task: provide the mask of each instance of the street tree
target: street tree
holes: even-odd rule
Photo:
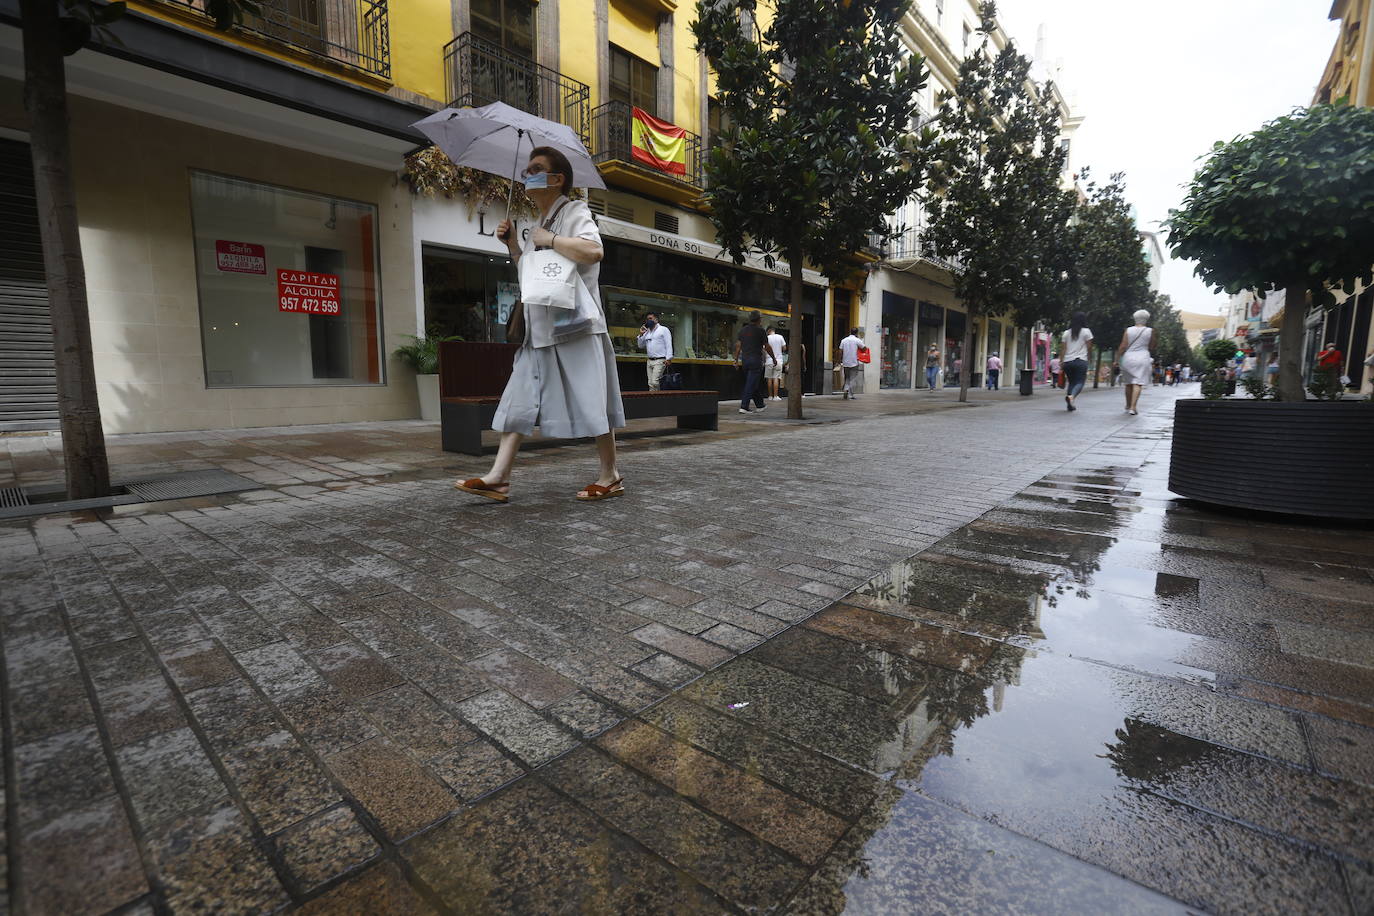
[[[1174,307],[1168,294],[1156,294],[1142,306],[1149,310],[1152,316],[1151,323],[1153,327],[1156,359],[1160,365],[1189,365],[1192,359],[1192,353],[1179,310]]]
[[[1369,283],[1374,272],[1374,132],[1374,109],[1322,104],[1281,116],[1248,135],[1217,143],[1192,180],[1182,207],[1171,211],[1167,224],[1173,257],[1197,260],[1195,273],[1209,285],[1224,292],[1286,290],[1280,337],[1279,397],[1285,401],[1305,400],[1300,364],[1307,302],[1326,309],[1335,305],[1333,287],[1353,293],[1357,281]]]
[[[1066,154],[1058,142],[1060,123],[1049,86],[1032,85],[1029,60],[1009,42],[999,50],[994,46],[995,4],[989,0],[981,6],[980,43],[962,62],[956,89],[942,104],[935,120],[940,133],[936,162],[932,165],[928,228],[921,242],[926,253],[954,262],[954,290],[967,312],[960,379],[960,401],[967,400],[973,352],[973,321],[977,316],[1015,310],[1019,325],[1052,319],[1062,312],[1064,278],[1069,264],[1066,237],[1075,197],[1061,186]]]
[[[1133,312],[1143,307],[1150,308],[1152,296],[1148,282],[1148,266],[1142,254],[1141,241],[1125,193],[1124,173],[1113,173],[1105,184],[1096,183],[1087,167],[1078,172],[1084,195],[1078,203],[1069,233],[1072,264],[1069,270],[1070,312],[1082,310],[1087,317],[1087,325],[1100,335],[1093,385],[1097,387],[1105,351],[1112,349],[1115,331],[1131,326]]]
[[[706,164],[707,189],[704,196],[721,245],[740,264],[749,252],[761,252],[770,263],[780,253],[790,267],[790,335],[794,353],[802,339],[803,265],[809,261],[834,278],[854,271],[848,256],[868,246],[870,234],[891,237],[887,215],[915,194],[922,180],[929,133],[913,133],[918,93],[926,78],[923,58],[903,55],[899,26],[911,0],[766,0],[767,27],[759,28],[759,0],[698,0],[693,35],[716,75],[717,95],[726,125]],[[802,418],[802,360],[792,358],[787,369],[788,417]]]
[[[29,121],[30,144],[53,336],[58,400],[68,497],[74,499],[109,495],[109,470],[95,380],[87,292],[72,171],[65,66],[65,58],[78,52],[96,38],[117,43],[109,28],[125,13],[125,2],[98,3],[93,0],[20,0],[24,70],[24,102]],[[206,0],[205,9],[224,30],[259,10],[250,0]]]

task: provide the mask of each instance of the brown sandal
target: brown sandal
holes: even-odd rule
[[[604,486],[594,483],[581,489],[587,495],[579,495],[575,498],[581,501],[597,501],[619,496],[625,493],[622,483],[625,478],[621,477],[614,481],[610,485]]]
[[[496,484],[488,484],[479,477],[476,477],[454,483],[454,488],[458,490],[487,498],[499,502],[507,502],[509,498],[509,481]]]

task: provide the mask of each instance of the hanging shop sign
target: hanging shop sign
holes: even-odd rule
[[[340,280],[338,275],[294,270],[278,269],[279,311],[328,316],[340,315],[341,307],[339,294]]]
[[[226,272],[265,275],[267,271],[266,264],[266,250],[264,246],[250,243],[222,240],[215,240],[215,264],[219,271]]]

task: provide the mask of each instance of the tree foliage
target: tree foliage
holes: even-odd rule
[[[926,80],[923,58],[903,55],[899,26],[911,0],[772,0],[765,11],[772,16],[765,29],[758,29],[759,0],[699,0],[691,30],[716,75],[717,95],[726,125],[705,166],[708,188],[704,195],[721,244],[739,264],[751,250],[789,261],[792,283],[791,341],[801,340],[802,265],[808,260],[836,278],[852,271],[846,256],[867,246],[870,234],[889,235],[886,215],[914,194],[922,182],[926,157],[923,139],[912,133],[917,93]],[[801,417],[800,360],[789,362],[789,417]]]
[[[1148,265],[1142,255],[1141,241],[1125,193],[1124,174],[1113,173],[1105,185],[1093,181],[1089,168],[1079,172],[1084,197],[1075,210],[1075,217],[1069,231],[1072,265],[1069,270],[1070,311],[1083,310],[1087,316],[1088,326],[1102,333],[1104,342],[1114,330],[1130,327],[1134,311],[1144,307],[1156,311],[1148,281]]]
[[[1289,290],[1281,338],[1280,389],[1285,400],[1302,400],[1300,357],[1304,293],[1310,294],[1313,305],[1334,306],[1333,287],[1342,286],[1351,293],[1357,280],[1370,281],[1374,263],[1374,109],[1334,105],[1316,105],[1273,120],[1251,134],[1216,144],[1193,178],[1182,207],[1169,213],[1169,243],[1174,257],[1197,260],[1195,273],[1212,287],[1230,293],[1246,290]]]
[[[1179,311],[1173,307],[1169,295],[1155,294],[1151,301],[1143,306],[1152,312],[1151,323],[1154,330],[1155,353],[1157,361],[1162,365],[1186,365],[1191,363],[1192,353]]]
[[[936,119],[940,134],[936,163],[932,166],[929,228],[921,240],[926,253],[955,262],[954,288],[969,314],[965,337],[960,399],[966,401],[972,355],[972,318],[1012,309],[1023,327],[1059,317],[1065,304],[1063,277],[1069,265],[1068,224],[1075,198],[1060,185],[1067,154],[1058,145],[1059,121],[1048,87],[1030,84],[1030,61],[1009,42],[1001,51],[994,46],[995,4],[989,0],[982,5],[981,43],[962,63],[956,90],[942,105]]]

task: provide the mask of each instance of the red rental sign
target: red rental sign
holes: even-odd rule
[[[280,269],[277,271],[279,295],[279,311],[303,313],[315,315],[336,316],[340,314],[341,308],[339,294],[339,275]]]
[[[224,272],[233,272],[266,275],[266,248],[261,245],[223,240],[215,240],[216,268]]]

